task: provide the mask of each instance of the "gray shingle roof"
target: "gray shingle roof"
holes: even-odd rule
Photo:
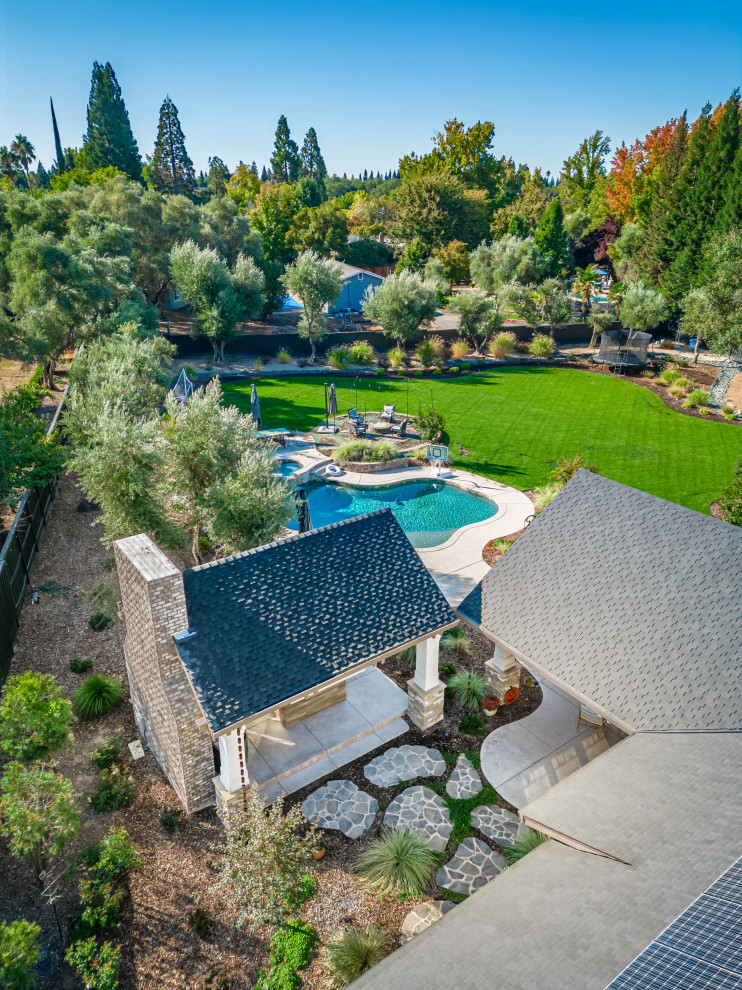
[[[183,577],[191,636],[174,640],[212,731],[218,731],[329,680],[363,662],[455,623],[455,616],[389,509],[383,509],[185,571]]]
[[[581,469],[551,504],[535,520],[458,609],[546,673],[635,730],[739,730],[742,726],[742,529],[598,476]]]

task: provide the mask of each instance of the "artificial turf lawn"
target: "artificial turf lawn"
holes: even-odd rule
[[[453,379],[409,381],[409,412],[430,406],[431,394],[436,409],[443,413],[453,461],[461,467],[524,490],[542,485],[558,459],[580,455],[606,477],[705,513],[730,481],[735,462],[742,457],[742,427],[710,421],[672,411],[651,391],[629,381],[569,368],[525,366],[475,373]],[[335,381],[339,414],[357,404],[353,377],[328,376],[290,376],[257,381],[263,426],[311,429],[324,417],[324,382]],[[384,403],[396,403],[398,414],[406,412],[407,380],[358,378],[358,410],[380,410]],[[224,384],[225,401],[236,405],[244,412],[250,412],[250,380]],[[462,457],[459,445],[467,451]]]

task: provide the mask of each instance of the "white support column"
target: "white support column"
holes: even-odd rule
[[[408,715],[415,725],[424,730],[441,721],[443,717],[444,685],[440,680],[438,667],[440,635],[435,635],[416,644],[416,663],[415,676],[408,681]]]
[[[437,635],[416,643],[416,655],[415,682],[424,692],[436,687],[439,682],[439,647],[441,636]]]
[[[504,696],[511,687],[518,687],[520,680],[520,668],[514,654],[496,643],[493,657],[485,662],[486,678],[490,691],[498,697],[502,704],[504,701]]]
[[[243,783],[243,775],[240,768],[240,748],[238,736],[243,730],[234,730],[226,735],[219,737],[220,765],[220,771],[219,778],[224,789],[232,793],[240,791]],[[244,784],[249,787],[247,767],[245,761],[244,772]],[[242,746],[243,754],[246,762],[246,754],[244,750],[244,734]]]

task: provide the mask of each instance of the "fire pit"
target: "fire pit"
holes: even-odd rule
[[[392,423],[388,420],[380,420],[382,419],[373,421],[369,424],[369,429],[373,432],[380,435],[386,435],[392,432]]]

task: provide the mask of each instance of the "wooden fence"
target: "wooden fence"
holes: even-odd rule
[[[0,686],[4,683],[9,671],[19,625],[20,616],[26,591],[29,585],[33,564],[50,511],[57,483],[56,477],[46,486],[25,491],[0,552]],[[57,426],[66,396],[66,391],[46,433],[50,436]]]

